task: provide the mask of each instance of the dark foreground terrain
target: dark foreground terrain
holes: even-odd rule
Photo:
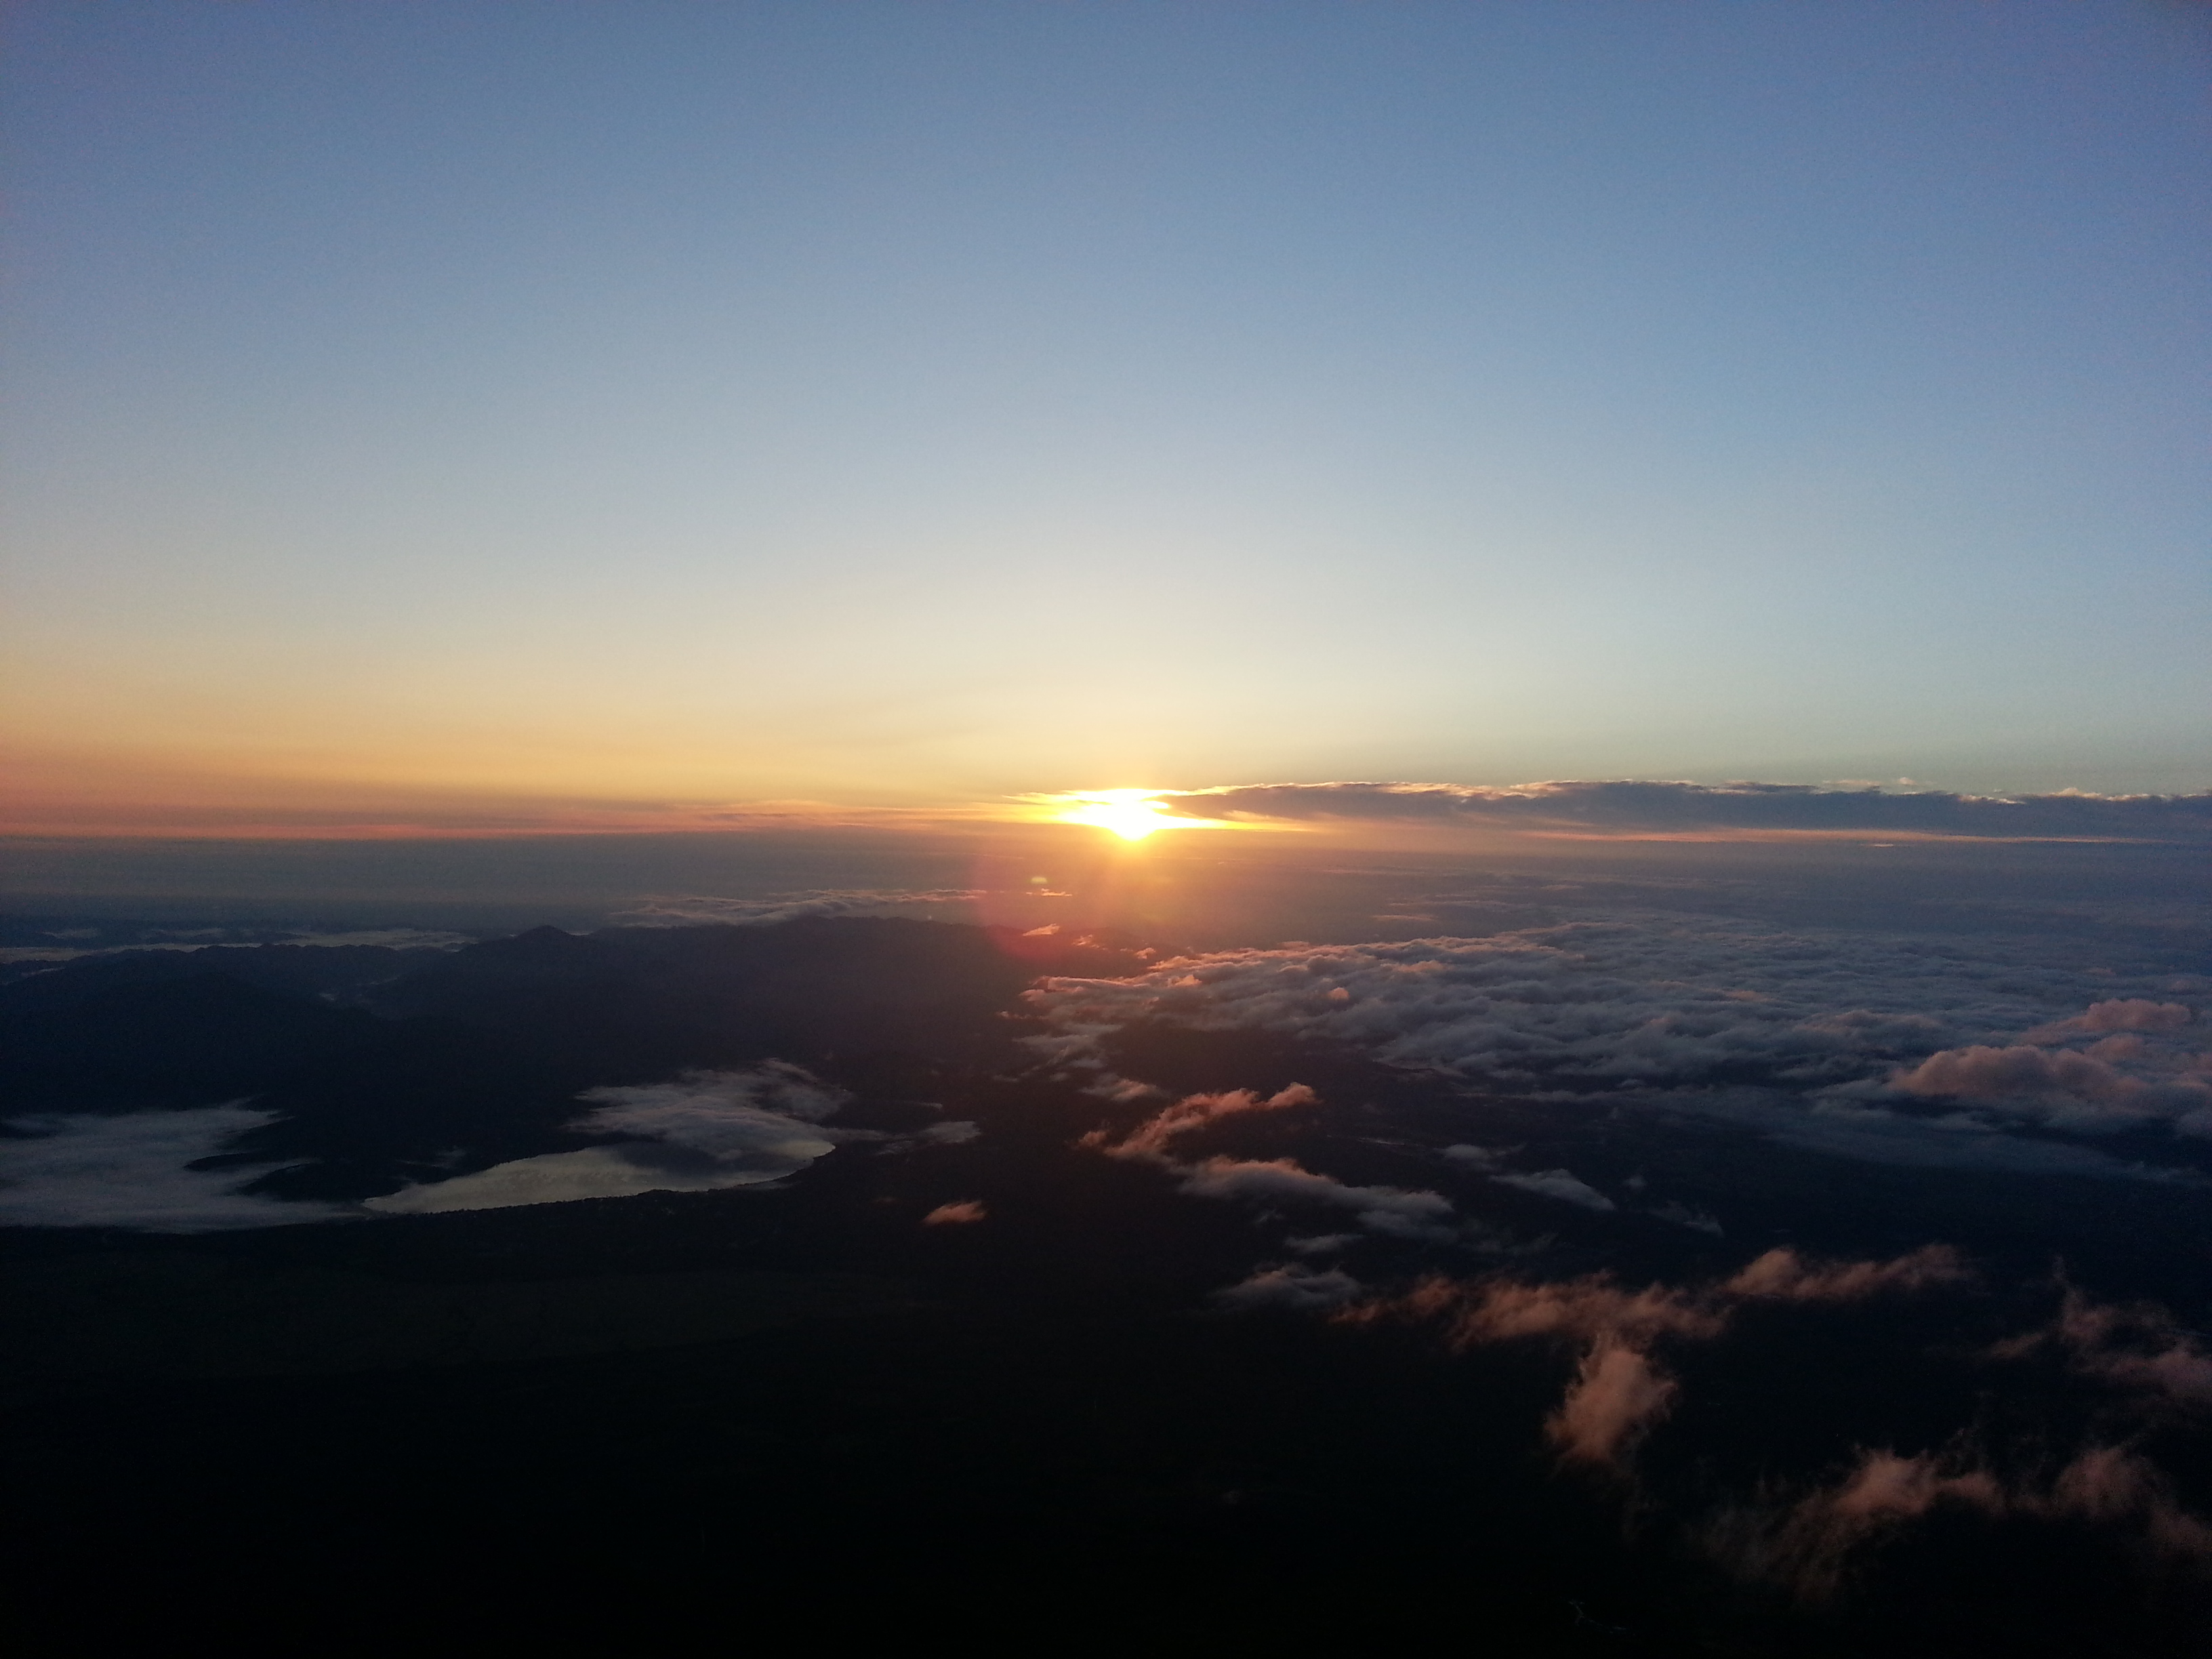
[[[521,939],[398,963],[245,950],[99,959],[0,991],[23,1146],[89,1106],[110,1128],[246,1102],[266,1117],[198,1163],[253,1202],[318,1206],[327,1219],[12,1227],[1,1273],[7,1595],[27,1653],[109,1652],[154,1643],[255,1651],[475,1647],[544,1639],[628,1650],[958,1642],[988,1650],[1719,1655],[2177,1655],[2203,1650],[2206,1577],[2195,1540],[2212,1487],[2185,1310],[2208,1306],[2212,1244],[2202,1189],[2185,1182],[1851,1163],[1715,1121],[1631,1114],[1380,1064],[1343,1046],[1158,1020],[1112,1032],[1086,1070],[1007,1012],[1039,973],[1118,982],[1152,969],[1130,940],[1024,941],[940,924],[842,921]],[[639,1143],[574,1124],[579,1093],[799,1066],[836,1095],[816,1154],[678,1151],[741,1184],[514,1207],[371,1213],[361,1203],[529,1159]],[[1508,1328],[1499,1288],[1554,1308],[1649,1285],[1667,1313],[1613,1310]],[[1801,1276],[1786,1292],[1727,1288],[1777,1248],[1802,1264],[1863,1264],[1859,1279]],[[1559,1423],[1612,1399],[1618,1421],[1577,1449]],[[1887,1498],[1863,1479],[1876,1451],[1915,1460]],[[1163,1130],[1172,1101],[1254,1091]],[[1451,1286],[1460,1326],[1407,1292]],[[1643,1367],[1607,1396],[1607,1354]]]

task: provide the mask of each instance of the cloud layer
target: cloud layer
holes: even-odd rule
[[[1254,1030],[1358,1050],[1390,1066],[1465,1079],[1526,1097],[1590,1098],[1705,1114],[1758,1128],[1816,1151],[1885,1161],[2158,1176],[2140,1161],[2034,1136],[2100,1139],[2118,1129],[2193,1139],[2212,1134],[2212,1057],[2199,1047],[2195,1010],[2172,997],[2175,976],[2099,977],[2007,943],[1778,929],[1735,919],[1681,913],[1623,912],[1483,938],[1232,951],[1178,959],[1127,980],[1046,979],[1029,997],[1048,1029],[1033,1045],[1050,1062],[1103,1073],[1100,1091],[1142,1092],[1108,1070],[1115,1033],[1145,1024],[1213,1031]]]
[[[2119,839],[2197,842],[2212,840],[2212,794],[2113,796],[2075,793],[1983,798],[1949,792],[1735,782],[1715,787],[1677,781],[1547,781],[1502,788],[1431,783],[1345,782],[1234,786],[1161,794],[1160,801],[1176,812],[1210,819],[1286,820],[1351,819],[1491,826],[1537,832],[1853,832],[2035,839]]]

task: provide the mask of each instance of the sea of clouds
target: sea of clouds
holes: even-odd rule
[[[1110,1099],[1146,1086],[1109,1071],[1113,1039],[1138,1025],[1259,1033],[1355,1050],[1386,1065],[1534,1100],[1577,1100],[1730,1121],[1809,1150],[1881,1162],[2189,1181],[2212,1146],[2212,1059],[2197,1013],[2212,979],[2166,969],[2094,969],[2048,942],[1785,929],[1749,920],[1676,912],[1620,912],[1483,937],[1235,950],[1178,958],[1129,980],[1048,979],[1028,994],[1049,1029],[1034,1044],[1049,1061],[1097,1074],[1092,1088]]]

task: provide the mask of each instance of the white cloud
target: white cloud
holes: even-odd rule
[[[352,1212],[349,1208],[322,1203],[283,1201],[238,1191],[275,1164],[199,1172],[185,1166],[220,1152],[240,1135],[270,1123],[276,1115],[229,1105],[191,1109],[109,1115],[73,1115],[21,1118],[9,1125],[17,1134],[0,1140],[0,1224],[48,1227],[106,1226],[167,1232],[191,1232],[262,1227],[337,1218]]]
[[[2095,1147],[2008,1133],[1999,1126],[1963,1113],[1930,1120],[1842,1097],[1839,1091],[1808,1099],[1773,1089],[1675,1089],[1626,1099],[1625,1103],[1643,1109],[1710,1118],[1758,1132],[1779,1143],[1816,1153],[1900,1167],[1978,1170],[2191,1185],[2205,1184],[2197,1172],[2120,1158]]]
[[[674,1081],[657,1085],[604,1087],[584,1091],[577,1098],[599,1103],[599,1109],[577,1121],[574,1127],[592,1132],[631,1132],[717,1156],[739,1156],[752,1149],[757,1134],[775,1135],[795,1121],[813,1125],[832,1115],[852,1099],[848,1092],[822,1082],[804,1068],[787,1062],[772,1060],[748,1071],[688,1072]]]
[[[526,1158],[441,1182],[408,1187],[395,1194],[367,1200],[365,1207],[381,1215],[483,1210],[635,1195],[657,1191],[702,1191],[770,1182],[833,1149],[829,1142],[787,1142],[792,1155],[780,1168],[726,1164],[706,1157],[672,1158],[649,1146],[607,1146]]]
[[[1471,1144],[1458,1143],[1446,1146],[1443,1150],[1443,1155],[1449,1160],[1468,1164],[1478,1169],[1487,1170],[1495,1168],[1501,1153]]]
[[[1338,1270],[1315,1270],[1295,1262],[1257,1272],[1239,1283],[1213,1292],[1212,1300],[1219,1306],[1239,1311],[1266,1308],[1280,1308],[1297,1311],[1319,1311],[1340,1306],[1359,1296],[1364,1288],[1352,1277]]]
[[[1127,981],[1047,980],[1031,999],[1073,1054],[1131,1020],[1146,1018],[1201,1029],[1263,1029],[1352,1043],[1398,1064],[1538,1083],[1562,1076],[1659,1084],[1704,1079],[1718,1068],[1756,1061],[1806,1084],[1863,1077],[1906,1054],[1923,1056],[1964,1036],[2034,1026],[2079,996],[2075,975],[2033,969],[1999,955],[1978,962],[1911,940],[1780,932],[1723,918],[1641,912],[1487,937],[1233,951],[1176,960]]]
[[[1310,1170],[1289,1158],[1261,1161],[1215,1158],[1195,1164],[1170,1165],[1179,1173],[1181,1189],[1194,1195],[1267,1203],[1296,1203],[1325,1206],[1350,1211],[1370,1231],[1401,1237],[1442,1240],[1456,1237],[1455,1213],[1449,1202],[1436,1193],[1376,1186],[1353,1186]]]
[[[583,1132],[628,1133],[641,1138],[626,1144],[539,1155],[368,1200],[365,1207],[378,1213],[410,1213],[507,1207],[668,1191],[712,1190],[773,1182],[803,1169],[843,1142],[885,1139],[876,1132],[821,1127],[850,1097],[791,1064],[775,1060],[751,1071],[689,1073],[672,1083],[588,1090],[579,1098],[599,1104],[571,1126]]]
[[[1595,1211],[1610,1212],[1617,1207],[1612,1200],[1562,1168],[1531,1174],[1492,1176],[1494,1182],[1573,1204]]]

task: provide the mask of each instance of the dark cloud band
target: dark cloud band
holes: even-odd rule
[[[1184,815],[1210,819],[1370,820],[1601,832],[1729,830],[1781,832],[1866,832],[2000,838],[2212,842],[2212,792],[2185,795],[2104,795],[2076,793],[2003,796],[1753,782],[1709,785],[1662,781],[1553,781],[1498,788],[1437,783],[1356,781],[1232,786],[1163,795],[1163,804]]]

